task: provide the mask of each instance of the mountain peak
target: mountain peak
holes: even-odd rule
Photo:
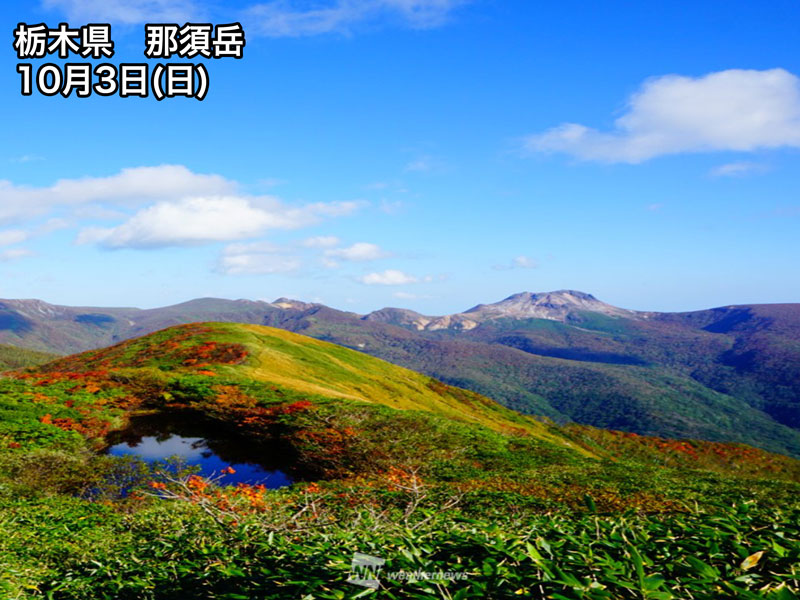
[[[285,297],[281,297],[270,303],[274,306],[284,309],[303,310],[307,310],[320,305],[313,303],[309,303],[291,299]]]
[[[480,304],[460,313],[436,317],[425,316],[407,309],[385,308],[366,315],[362,319],[413,328],[419,330],[454,330],[467,331],[475,328],[484,322],[502,318],[519,319],[542,319],[564,321],[576,312],[592,312],[617,317],[637,318],[641,313],[615,307],[600,301],[593,295],[580,291],[563,289],[549,292],[522,292],[514,294],[496,303],[488,304]]]
[[[423,329],[432,319],[412,310],[399,308],[386,307],[370,313],[362,317],[362,320],[402,326],[410,326],[419,330]]]
[[[598,302],[597,298],[591,294],[575,290],[562,289],[548,292],[524,292],[513,294],[500,302],[513,301],[528,301],[534,303],[540,303],[543,301],[559,301],[571,303],[576,302]]]
[[[586,300],[597,300],[597,298],[591,294],[577,290],[565,289],[556,290],[547,292],[523,292],[520,294],[511,295],[513,296],[522,295],[526,295],[532,298],[544,297],[547,296],[552,297],[575,298]]]
[[[601,313],[609,316],[632,317],[636,315],[635,311],[618,308],[600,301],[593,295],[575,290],[557,290],[555,291],[537,293],[525,292],[514,294],[497,303],[478,305],[462,313],[478,320],[486,320],[494,318],[537,318],[564,321],[572,312],[579,311]]]

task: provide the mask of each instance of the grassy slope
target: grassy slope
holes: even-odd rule
[[[7,345],[0,345],[0,370],[6,370],[13,369],[44,364],[57,358],[57,355],[45,352],[40,352]]]
[[[251,335],[259,350],[253,357],[253,363],[244,368],[245,375],[256,380],[271,381],[297,390],[329,396],[380,403],[396,409],[424,410],[450,417],[474,421],[497,430],[519,428],[534,436],[556,440],[549,429],[536,420],[524,417],[479,394],[441,384],[428,377],[359,352],[282,330],[261,326],[245,325],[240,327]]]
[[[375,403],[402,410],[421,410],[486,426],[499,431],[521,431],[540,439],[572,446],[550,426],[510,410],[479,394],[445,385],[431,378],[362,353],[284,330],[263,326],[225,323],[205,323],[201,326],[193,325],[171,328],[100,350],[87,352],[58,360],[44,367],[45,371],[83,371],[132,366],[143,368],[196,371],[198,363],[187,365],[185,355],[187,345],[195,347],[205,344],[227,344],[240,346],[246,350],[246,357],[239,364],[216,366],[220,374],[271,383],[295,393]],[[174,346],[176,337],[183,337],[178,346]]]

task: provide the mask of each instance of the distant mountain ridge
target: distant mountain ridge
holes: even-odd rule
[[[573,314],[580,311],[591,312],[615,317],[636,318],[647,318],[647,313],[618,308],[600,301],[590,294],[573,290],[560,290],[551,292],[539,293],[524,292],[512,295],[502,301],[491,304],[480,304],[460,313],[437,317],[428,317],[415,312],[403,309],[385,308],[366,315],[364,319],[404,326],[411,326],[417,329],[433,331],[443,329],[470,330],[487,321],[504,318],[519,319],[542,319],[558,321],[565,321]]]
[[[69,353],[95,348],[171,325],[185,323],[190,319],[242,322],[256,322],[262,313],[276,310],[307,311],[324,306],[281,297],[272,302],[239,299],[235,300],[201,298],[162,308],[144,309],[129,307],[75,307],[50,304],[41,300],[0,300],[0,342],[46,351]],[[503,318],[566,321],[578,312],[591,312],[613,317],[646,318],[651,314],[614,307],[598,300],[590,294],[572,290],[561,290],[545,293],[525,292],[513,295],[497,303],[477,305],[461,313],[439,316],[426,316],[411,310],[387,307],[364,315],[355,315],[363,320],[429,331],[447,330],[468,331],[485,322]]]
[[[0,344],[63,354],[102,347],[174,325],[205,321],[249,323],[273,326],[350,347],[492,398],[520,412],[642,434],[742,442],[800,457],[800,304],[744,305],[681,313],[639,312],[611,306],[586,293],[570,290],[515,294],[497,303],[479,305],[454,315],[428,316],[404,309],[384,308],[365,315],[336,310],[325,305],[281,298],[273,302],[203,298],[156,309],[73,307],[52,305],[40,300],[0,300]]]

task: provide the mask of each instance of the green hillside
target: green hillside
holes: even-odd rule
[[[7,370],[44,364],[55,359],[57,355],[49,353],[25,349],[7,345],[0,345],[0,370]]]
[[[257,325],[217,323],[173,327],[99,351],[91,351],[54,361],[42,368],[42,372],[79,372],[112,370],[123,368],[156,369],[160,372],[174,374],[180,373],[242,378],[250,382],[266,382],[288,393],[382,404],[395,409],[428,411],[444,416],[484,425],[497,430],[521,430],[536,437],[564,443],[563,439],[557,440],[552,428],[532,418],[520,415],[479,394],[445,385],[428,377],[359,352],[283,330]]]

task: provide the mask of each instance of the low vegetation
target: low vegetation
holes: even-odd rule
[[[188,599],[480,598],[633,599],[797,598],[800,575],[800,480],[797,460],[742,446],[649,438],[576,426],[563,428],[513,414],[486,399],[346,349],[285,332],[252,326],[205,324],[174,328],[110,348],[63,359],[0,379],[0,595],[10,599]],[[279,437],[289,446],[294,485],[273,491],[257,484],[223,485],[176,462],[150,463],[102,454],[109,432],[123,428],[132,415],[168,411],[210,419],[245,447]],[[376,591],[348,581],[354,551],[386,559]],[[459,573],[458,579],[425,578],[420,572]]]
[[[57,355],[49,353],[26,349],[13,346],[5,345],[0,344],[0,370],[5,370],[44,364],[55,359]]]

